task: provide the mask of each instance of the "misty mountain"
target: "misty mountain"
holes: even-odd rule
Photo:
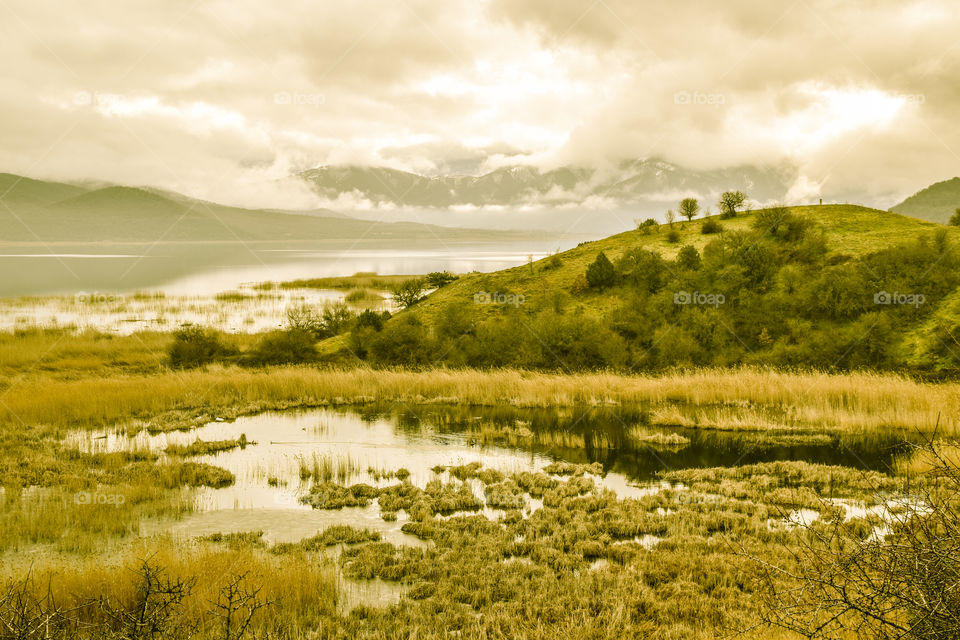
[[[407,240],[420,237],[452,241],[467,240],[511,240],[520,238],[519,233],[451,228],[407,222],[377,222],[357,219],[324,209],[297,212],[230,207],[166,191],[124,186],[89,187],[23,178],[9,174],[0,174],[0,242],[38,243],[131,242],[138,243],[175,242],[300,241],[362,238],[369,241]]]
[[[430,177],[383,167],[325,166],[305,171],[299,175],[320,195],[331,200],[347,193],[380,204],[387,203],[413,207],[438,208],[462,205],[480,206],[565,205],[583,205],[593,201],[623,205],[668,202],[687,196],[702,197],[710,204],[724,190],[737,189],[747,192],[752,199],[763,202],[783,199],[797,174],[789,168],[744,166],[726,169],[703,171],[688,169],[656,159],[624,161],[611,170],[572,166],[546,171],[528,166],[505,167],[480,176],[458,175]]]
[[[946,223],[960,206],[960,177],[955,177],[951,179],[936,183],[916,193],[889,210],[893,212],[935,222]]]

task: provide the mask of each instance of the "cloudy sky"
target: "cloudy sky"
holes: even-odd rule
[[[960,17],[955,0],[723,0],[352,0],[345,2],[210,0],[88,0],[80,4],[45,0],[0,0],[0,54],[4,59],[0,92],[0,170],[46,178],[99,180],[164,187],[215,200],[252,205],[307,206],[311,196],[282,179],[293,172],[323,164],[347,163],[385,165],[425,173],[477,173],[510,164],[599,166],[626,158],[658,157],[698,169],[787,162],[799,169],[798,197],[856,193],[882,207],[928,184],[960,173]]]

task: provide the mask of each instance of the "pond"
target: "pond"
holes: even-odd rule
[[[223,467],[235,474],[235,484],[222,489],[199,488],[194,510],[178,519],[142,522],[141,536],[162,534],[185,540],[217,533],[261,531],[266,544],[300,541],[338,524],[377,531],[385,542],[422,548],[431,544],[401,530],[411,517],[402,510],[385,519],[375,498],[368,506],[317,510],[301,501],[317,478],[345,485],[364,483],[381,487],[398,483],[395,472],[404,468],[410,475],[405,479],[423,489],[433,479],[454,482],[448,467],[473,463],[508,474],[541,470],[555,462],[600,463],[604,472],[587,474],[599,487],[611,490],[620,498],[638,498],[668,489],[683,491],[686,487],[664,483],[657,472],[695,467],[734,466],[777,460],[795,460],[885,470],[903,447],[900,434],[890,433],[867,437],[793,432],[731,432],[673,427],[649,427],[643,407],[593,407],[529,410],[510,407],[418,406],[395,404],[265,413],[229,421],[215,421],[195,429],[160,433],[76,432],[69,437],[73,445],[86,452],[151,450],[165,456],[168,447],[245,437],[247,445],[190,459]],[[337,562],[332,563],[338,574],[339,610],[344,614],[359,605],[380,606],[399,602],[409,587],[377,579],[361,580],[346,577]],[[473,478],[465,481],[482,506],[479,513],[494,521],[507,512],[487,504],[483,483]],[[525,519],[542,507],[542,501],[524,492],[522,514]],[[815,517],[815,512],[788,514],[783,526]],[[631,541],[653,550],[661,538],[645,535]],[[323,554],[334,561],[344,547],[336,545]],[[842,506],[852,513],[865,507],[848,501]],[[450,517],[473,512],[452,512],[438,517]],[[591,565],[591,570],[602,570],[602,562]]]
[[[399,531],[407,516],[401,511],[394,522],[382,520],[376,500],[368,506],[330,510],[314,509],[300,501],[317,477],[345,485],[364,483],[381,487],[399,482],[390,472],[409,470],[409,481],[422,488],[435,477],[450,481],[450,474],[436,469],[475,462],[507,474],[540,470],[554,462],[601,463],[605,473],[594,477],[597,486],[615,491],[620,498],[639,497],[664,488],[657,472],[697,467],[732,467],[774,460],[795,460],[885,471],[902,448],[902,435],[893,432],[867,436],[791,433],[730,432],[676,427],[644,427],[644,432],[665,437],[639,441],[629,436],[644,419],[640,409],[586,407],[564,410],[394,405],[268,413],[208,424],[191,430],[129,436],[118,432],[80,432],[70,436],[74,445],[85,451],[149,450],[162,453],[170,446],[247,437],[247,446],[190,458],[230,470],[237,479],[231,487],[198,489],[195,511],[177,521],[144,524],[145,535],[162,530],[185,538],[219,532],[263,530],[266,541],[273,543],[299,540],[336,523],[374,529],[394,543],[417,544],[417,539]],[[525,514],[539,508],[536,500],[526,496]],[[484,502],[482,483],[472,487],[479,501]],[[482,512],[493,519],[500,515],[499,510],[487,507]]]

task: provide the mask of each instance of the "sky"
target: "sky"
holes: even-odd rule
[[[800,175],[790,197],[855,197],[867,204],[887,207],[924,186],[960,174],[960,19],[955,0],[804,0],[776,2],[749,0],[351,0],[347,2],[212,0],[90,0],[80,3],[39,0],[0,0],[0,170],[48,179],[89,180],[160,187],[235,205],[313,207],[316,198],[291,175],[324,164],[383,165],[425,174],[480,173],[510,165],[603,167],[625,159],[655,157],[695,169],[788,164]]]

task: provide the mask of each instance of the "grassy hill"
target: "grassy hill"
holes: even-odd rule
[[[607,367],[622,370],[656,369],[679,365],[727,366],[740,364],[851,369],[916,369],[938,374],[960,370],[960,349],[943,348],[960,338],[956,309],[941,309],[960,294],[960,229],[859,206],[827,205],[760,210],[720,221],[722,233],[702,234],[703,220],[630,231],[580,246],[531,264],[493,273],[465,275],[390,320],[381,331],[355,330],[351,347],[353,353],[382,364],[438,364],[572,369]],[[586,271],[602,252],[612,264],[611,280],[602,286],[590,284]],[[935,323],[939,340],[918,339]]]
[[[293,240],[298,241],[337,239],[395,240],[406,239],[413,243],[419,238],[448,242],[471,241],[511,241],[529,237],[530,233],[459,229],[405,222],[387,223],[356,219],[321,210],[300,213],[275,210],[261,210],[232,207],[194,199],[181,195],[140,188],[117,186],[89,189],[83,187],[33,180],[2,173],[0,180],[0,221],[0,240],[5,242],[84,243],[157,242],[216,242]]]
[[[673,260],[682,246],[691,245],[700,251],[719,235],[701,233],[702,218],[691,222],[675,222],[672,228],[678,232],[678,240],[672,243],[668,238],[669,227],[665,224],[648,234],[633,230],[592,242],[587,242],[560,254],[526,265],[488,274],[469,274],[433,294],[417,305],[418,313],[434,314],[451,302],[471,298],[478,291],[524,294],[527,303],[535,303],[556,292],[568,292],[601,251],[613,262],[634,248],[657,251],[666,259]],[[833,255],[860,256],[945,227],[938,224],[856,205],[814,205],[788,208],[790,212],[814,222],[823,232],[829,252]],[[720,223],[725,233],[750,231],[756,213],[746,213]],[[581,298],[592,310],[605,308],[617,303],[611,293],[587,293]],[[960,240],[960,228],[946,228],[952,238]]]
[[[960,206],[960,176],[952,179],[936,183],[918,192],[892,208],[891,211],[897,213],[935,222],[946,223]]]

